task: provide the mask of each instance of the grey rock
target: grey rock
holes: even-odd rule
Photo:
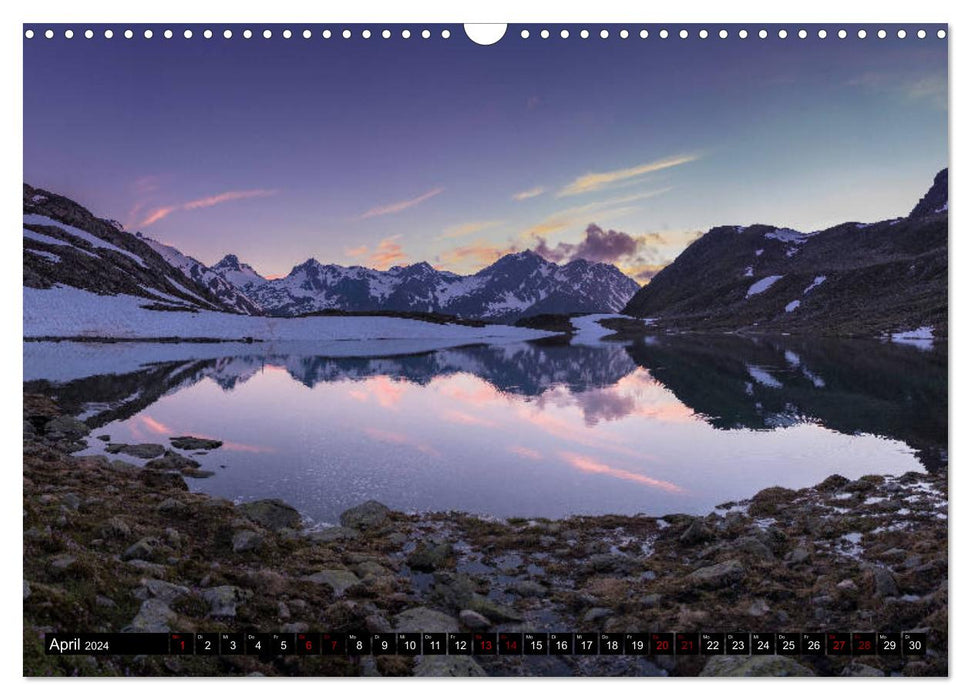
[[[161,471],[183,471],[200,468],[200,463],[170,450],[165,450],[163,455],[149,461],[144,465],[146,469]]]
[[[360,583],[360,579],[355,574],[348,570],[342,569],[326,569],[304,577],[303,580],[309,581],[318,584],[328,586],[337,597],[342,596],[347,589]]]
[[[482,630],[490,628],[493,624],[487,618],[476,611],[466,609],[459,612],[459,619],[464,626],[473,630]]]
[[[408,557],[406,563],[413,569],[426,572],[431,572],[442,568],[454,552],[452,545],[445,542],[421,542]]]
[[[158,546],[158,539],[150,537],[146,537],[139,540],[126,549],[122,556],[122,560],[129,560],[134,559],[143,560],[150,559]]]
[[[809,559],[810,555],[809,551],[803,547],[796,547],[787,554],[784,559],[788,564],[800,564],[805,562]]]
[[[138,612],[130,625],[122,631],[131,632],[169,632],[171,623],[178,619],[176,615],[163,600],[156,598],[149,598],[143,602]]]
[[[175,584],[159,579],[142,579],[141,584],[151,596],[159,599],[169,604],[181,596],[187,595],[191,592],[187,587]]]
[[[209,615],[213,617],[235,617],[237,605],[244,602],[251,596],[251,592],[231,585],[224,585],[202,590],[202,597],[210,606]]]
[[[518,581],[511,585],[508,590],[521,597],[541,597],[545,596],[547,592],[547,588],[537,582],[526,580]]]
[[[284,633],[303,633],[309,631],[309,625],[305,622],[293,622],[291,623],[286,623],[281,626],[281,631]]]
[[[76,493],[69,493],[62,496],[61,501],[63,505],[72,510],[78,510],[81,504],[81,499]]]
[[[764,599],[758,599],[753,601],[746,611],[748,615],[755,617],[762,617],[770,612],[770,607]]]
[[[775,557],[769,547],[756,537],[747,537],[740,537],[732,543],[732,547],[738,551],[752,555],[761,559],[770,559]]]
[[[295,528],[300,524],[301,520],[299,512],[291,506],[278,499],[266,499],[242,504],[237,508],[251,520],[272,531],[278,531],[284,528]]]
[[[414,671],[414,676],[419,677],[485,677],[487,672],[470,656],[421,656],[416,664]]]
[[[340,522],[342,526],[362,531],[366,531],[378,529],[387,523],[391,510],[386,506],[374,500],[370,500],[345,511],[340,515]]]
[[[209,478],[215,475],[214,471],[190,467],[181,469],[180,472],[184,477],[199,479]]]
[[[133,559],[126,562],[129,565],[145,573],[159,578],[165,576],[166,568],[164,565],[150,562],[140,559]]]
[[[106,521],[101,527],[100,531],[103,537],[108,538],[112,538],[125,539],[131,536],[131,529],[127,523],[119,517],[115,516]]]
[[[149,443],[137,444],[109,443],[105,449],[107,453],[114,454],[122,453],[134,457],[144,459],[152,459],[162,456],[165,452],[165,448],[162,444]]]
[[[741,579],[744,575],[745,569],[736,558],[709,566],[703,567],[694,571],[687,576],[688,580],[693,582],[703,587],[714,588],[731,584]]]
[[[77,560],[74,556],[65,554],[53,557],[50,561],[49,565],[51,569],[56,572],[62,572],[73,566]]]
[[[761,656],[713,656],[701,671],[699,676],[766,677],[811,676],[815,675],[813,671],[788,657],[773,655]]]
[[[382,615],[376,613],[367,616],[365,619],[365,627],[369,633],[389,633],[393,631],[392,627],[389,621]]]
[[[891,597],[899,595],[899,590],[897,583],[893,574],[890,570],[883,567],[874,566],[870,569],[873,577],[875,591],[878,596],[883,597]]]
[[[23,578],[23,600],[27,600],[30,596],[32,592],[31,588],[27,580]]]
[[[634,560],[627,556],[622,554],[602,553],[595,554],[587,558],[584,568],[589,572],[598,573],[608,573],[627,574],[632,572],[636,567]]]
[[[351,567],[354,573],[363,579],[368,577],[379,578],[393,576],[393,572],[379,563],[373,560],[366,560]]]
[[[115,602],[110,598],[106,596],[98,594],[95,598],[95,603],[100,606],[106,608],[116,608],[117,606]]]
[[[695,518],[679,538],[680,543],[686,545],[695,545],[710,540],[713,535],[710,529],[701,518]]]
[[[649,607],[656,607],[660,605],[661,599],[661,595],[656,593],[648,594],[641,598],[640,602],[642,606]]]
[[[237,553],[244,553],[258,549],[265,539],[256,532],[249,530],[237,531],[233,536],[232,543],[233,551]]]
[[[395,632],[459,632],[459,622],[452,616],[440,611],[425,607],[418,607],[405,610],[395,617]]]
[[[96,436],[97,439],[104,442],[110,442],[111,438],[110,435],[106,434],[103,434]]]
[[[211,450],[216,449],[222,446],[223,442],[219,440],[195,437],[196,436],[179,436],[169,438],[171,445],[177,449],[190,450]]]
[[[581,620],[582,624],[587,624],[589,625],[596,624],[610,616],[613,612],[611,609],[602,607],[594,607],[587,611]]]

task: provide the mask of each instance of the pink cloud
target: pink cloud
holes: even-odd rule
[[[447,410],[442,415],[443,420],[454,423],[465,425],[493,428],[498,427],[496,423],[490,420],[477,416],[472,415],[458,410]]]
[[[210,207],[226,202],[257,197],[271,196],[276,194],[277,190],[256,189],[252,190],[229,191],[179,204],[157,207],[149,211],[149,213],[137,226],[146,227],[158,222],[174,212],[182,210],[193,210]],[[133,211],[137,211],[142,205],[138,204]]]
[[[544,457],[539,451],[523,446],[513,446],[508,448],[509,452],[529,459],[540,460]]]
[[[573,467],[585,473],[600,474],[645,485],[672,493],[685,493],[683,488],[670,482],[656,479],[624,469],[616,468],[582,455],[561,451],[560,456]]]

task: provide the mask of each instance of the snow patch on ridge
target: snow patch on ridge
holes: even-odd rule
[[[753,296],[764,292],[772,286],[776,282],[784,276],[781,275],[774,275],[763,278],[750,286],[746,294],[746,298],[749,298]]]

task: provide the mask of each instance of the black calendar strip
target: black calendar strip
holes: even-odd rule
[[[209,656],[254,655],[269,657],[285,655],[398,656],[436,655],[516,656],[525,655],[631,655],[647,656],[668,655],[759,655],[772,654],[798,656],[915,656],[926,654],[926,632],[878,632],[772,633],[753,632],[651,633],[498,632],[494,633],[363,633],[157,633],[45,634],[45,646],[47,655],[184,655]]]

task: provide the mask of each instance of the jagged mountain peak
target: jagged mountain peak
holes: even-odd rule
[[[909,214],[909,218],[928,216],[947,212],[948,208],[948,168],[943,168],[935,177],[932,185],[925,195],[921,199]]]

